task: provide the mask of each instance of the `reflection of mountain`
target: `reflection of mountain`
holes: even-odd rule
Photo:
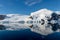
[[[28,28],[35,32],[39,33],[43,35],[47,35],[54,32],[59,31],[60,27],[60,12],[56,11],[58,12],[55,12],[50,10],[44,9],[42,9],[35,12],[32,12],[31,15],[26,15],[12,14],[2,15],[1,19],[2,17],[3,19],[4,20],[0,20],[0,24],[1,24],[5,25],[7,29],[5,30],[16,30],[20,29],[18,30]],[[6,16],[6,17],[5,18],[5,16]]]
[[[39,33],[43,35],[49,34],[53,32],[51,29],[52,28],[44,28],[46,29],[42,28],[43,27],[39,24],[32,24],[34,25],[30,24],[26,24],[14,23],[11,23],[7,24],[2,24],[2,27],[0,24],[1,29],[0,27],[0,30],[22,30],[27,29],[32,29],[30,30],[38,33]],[[4,29],[4,28],[5,28],[6,29]],[[51,30],[51,31],[50,32],[50,30]]]
[[[26,24],[14,23],[8,23],[6,24],[0,24],[4,26],[5,26],[6,29],[5,30],[19,30],[30,29],[30,27],[29,26],[33,24]],[[5,29],[1,29],[3,30]]]
[[[44,27],[43,25],[39,24],[32,24],[34,25],[30,24],[26,24],[28,23],[23,24],[17,23],[8,23],[10,24],[6,23],[8,24],[0,24],[3,26],[0,26],[1,27],[0,30],[13,30],[11,31],[16,30],[22,30],[27,29],[31,29],[31,31],[44,35],[48,35],[49,34],[54,33],[54,32],[51,27]],[[59,29],[55,32],[59,32],[60,30]]]
[[[6,28],[4,25],[0,25],[0,30],[5,30]]]

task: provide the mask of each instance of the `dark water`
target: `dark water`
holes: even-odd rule
[[[43,40],[44,38],[43,39],[42,35],[32,32],[28,29],[24,29],[26,30],[14,31],[0,31],[0,40]]]
[[[60,32],[57,32],[46,36],[45,39],[46,40],[60,40]]]
[[[0,31],[0,40],[60,40],[60,33],[55,33],[45,36],[32,32],[28,29],[24,29],[26,30],[14,31]]]

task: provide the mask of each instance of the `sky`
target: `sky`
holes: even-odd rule
[[[60,0],[0,0],[0,14],[24,14],[29,15],[29,14],[38,10],[46,8],[47,9],[55,11],[60,11]]]

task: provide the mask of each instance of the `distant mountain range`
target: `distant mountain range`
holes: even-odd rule
[[[55,15],[53,13],[57,14],[60,18],[60,12],[58,11],[53,11],[46,9],[42,9],[35,12],[33,12],[29,15],[25,15],[15,14],[10,14],[2,15],[1,13],[0,18],[0,22],[5,21],[14,22],[25,21],[25,22],[34,20],[37,21],[42,21],[40,20],[43,19],[42,22],[43,20],[47,20],[51,18],[52,18],[52,14]],[[56,17],[55,19],[57,19]],[[36,23],[36,22],[35,21],[35,23]]]

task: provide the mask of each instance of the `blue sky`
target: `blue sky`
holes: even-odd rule
[[[15,14],[13,13],[18,14],[27,14],[28,15],[32,12],[34,12],[41,9],[45,8],[55,11],[60,11],[60,0],[0,0],[0,14],[11,14],[9,13]]]

